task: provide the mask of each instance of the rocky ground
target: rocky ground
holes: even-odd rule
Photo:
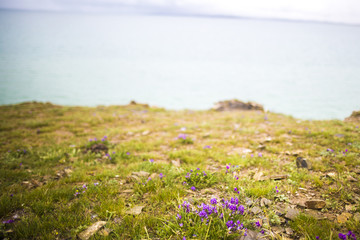
[[[217,111],[169,111],[133,102],[127,106],[69,107],[34,102],[0,107],[1,114],[0,119],[0,239],[222,239],[355,239],[360,236],[360,124],[357,114],[345,121],[306,121],[279,114],[263,112],[261,106],[226,102],[225,107],[217,105]],[[241,106],[250,110],[227,109],[232,106]]]

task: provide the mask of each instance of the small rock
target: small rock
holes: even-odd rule
[[[275,207],[275,211],[277,214],[277,215],[281,216],[279,215],[283,215],[287,212],[286,211],[283,206],[277,205]]]
[[[123,190],[122,193],[132,193],[135,191],[132,189],[126,189],[128,190]]]
[[[106,224],[106,221],[98,221],[90,226],[89,228],[82,232],[78,235],[81,240],[87,240],[98,231]]]
[[[176,159],[178,160],[172,160],[171,163],[176,167],[180,167],[181,166],[180,159]]]
[[[253,201],[249,198],[246,198],[245,201],[245,205],[249,206],[253,205]]]
[[[256,172],[253,177],[254,180],[259,181],[263,180],[262,175],[263,177],[263,172],[259,171],[261,172]]]
[[[285,218],[292,220],[293,220],[301,213],[296,209],[289,208],[287,211],[286,216],[285,214]]]
[[[309,169],[311,168],[310,165],[309,161],[306,159],[301,157],[297,157],[296,162],[297,167],[300,168],[304,168]]]
[[[335,221],[336,217],[335,215],[329,213],[325,213],[324,215],[327,219],[331,221]]]
[[[68,176],[70,176],[73,171],[68,167],[64,169],[64,173]]]
[[[259,145],[257,148],[257,149],[262,150],[263,150],[267,147],[264,145]]]
[[[336,178],[336,173],[334,172],[329,172],[328,174],[327,172],[325,176],[328,177],[332,178]]]
[[[299,206],[303,208],[307,207],[306,206],[305,204],[306,200],[304,199],[295,199],[291,201],[291,203]]]
[[[99,235],[106,237],[107,236],[111,233],[112,230],[108,228],[105,228],[99,231]]]
[[[158,176],[157,173],[152,173],[150,176],[151,179],[154,179]]]
[[[257,110],[264,111],[264,109],[262,105],[252,102],[245,103],[236,99],[232,99],[234,100],[221,101],[215,104],[215,105],[213,108],[214,110],[219,111],[225,111],[244,110]]]
[[[305,202],[305,206],[310,209],[321,209],[325,207],[326,206],[326,202],[322,200],[308,200]]]
[[[132,215],[137,215],[141,214],[142,210],[145,206],[136,206],[130,209],[131,210],[126,211],[127,214]]]
[[[271,201],[265,198],[262,198],[260,201],[260,203],[261,207],[268,206],[271,204]]]
[[[283,227],[280,227],[276,226],[271,228],[274,233],[276,234],[280,234],[284,232],[285,231]]]
[[[149,134],[151,132],[148,130],[144,130],[146,131],[142,132],[142,135],[145,136]]]
[[[247,233],[247,236],[242,236],[241,235],[240,240],[256,240],[265,239],[265,238],[262,234],[252,230],[248,229],[246,233]]]
[[[268,177],[272,180],[281,180],[286,179],[290,176],[286,175],[276,175]]]
[[[113,222],[116,224],[120,224],[122,221],[122,219],[118,217],[117,217],[113,219]]]
[[[352,214],[344,212],[340,215],[338,216],[337,217],[337,222],[341,224],[347,222],[348,220],[352,215]]]
[[[348,174],[347,179],[348,181],[353,182],[358,182],[358,179],[355,178],[349,175]]]
[[[149,173],[144,171],[140,171],[138,172],[132,172],[131,174],[132,176],[143,177],[147,177],[151,174]]]
[[[356,205],[346,205],[345,208],[345,210],[349,212],[355,210],[356,209]]]
[[[357,211],[354,215],[354,219],[356,222],[360,222],[360,213],[358,212]]]
[[[255,215],[256,215],[262,211],[259,207],[256,206],[254,207],[249,211],[251,212]]]
[[[285,228],[285,230],[286,234],[291,235],[294,233],[292,229],[290,228]]]

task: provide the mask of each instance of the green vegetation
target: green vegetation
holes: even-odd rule
[[[125,106],[69,107],[34,102],[0,107],[0,239],[74,239],[95,222],[106,221],[105,226],[90,237],[94,239],[192,239],[238,239],[243,235],[256,233],[267,239],[338,239],[339,233],[347,234],[350,229],[358,238],[360,233],[360,123],[356,121],[305,121],[279,114],[250,111],[217,112],[213,111],[172,111],[135,104]],[[308,200],[323,200],[325,205],[315,209],[303,204]],[[312,166],[308,169],[298,167],[295,160],[301,156]]]

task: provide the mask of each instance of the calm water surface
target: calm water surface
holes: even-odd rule
[[[233,98],[255,101],[264,105],[268,110],[307,119],[342,119],[350,115],[353,110],[360,109],[360,27],[342,25],[222,18],[175,17],[167,16],[85,15],[58,13],[21,12],[0,11],[0,104],[8,104],[34,100],[70,105],[96,105],[125,104],[132,100],[172,109],[209,109],[216,101]]]

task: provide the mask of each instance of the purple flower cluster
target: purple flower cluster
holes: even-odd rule
[[[102,142],[106,141],[108,137],[105,135],[101,140]],[[99,140],[95,137],[94,139],[89,139],[89,143],[90,142],[94,141],[95,142]]]
[[[14,222],[14,220],[13,219],[10,219],[5,221],[1,222],[4,224],[9,224]]]
[[[348,239],[356,240],[357,239],[355,234],[350,230],[349,230],[347,234],[345,234],[339,233],[338,235],[339,239],[345,240]]]
[[[202,148],[204,149],[209,149],[213,148],[209,145],[207,145]]]
[[[188,135],[182,133],[178,135],[177,139],[181,139],[186,140],[187,136]]]

